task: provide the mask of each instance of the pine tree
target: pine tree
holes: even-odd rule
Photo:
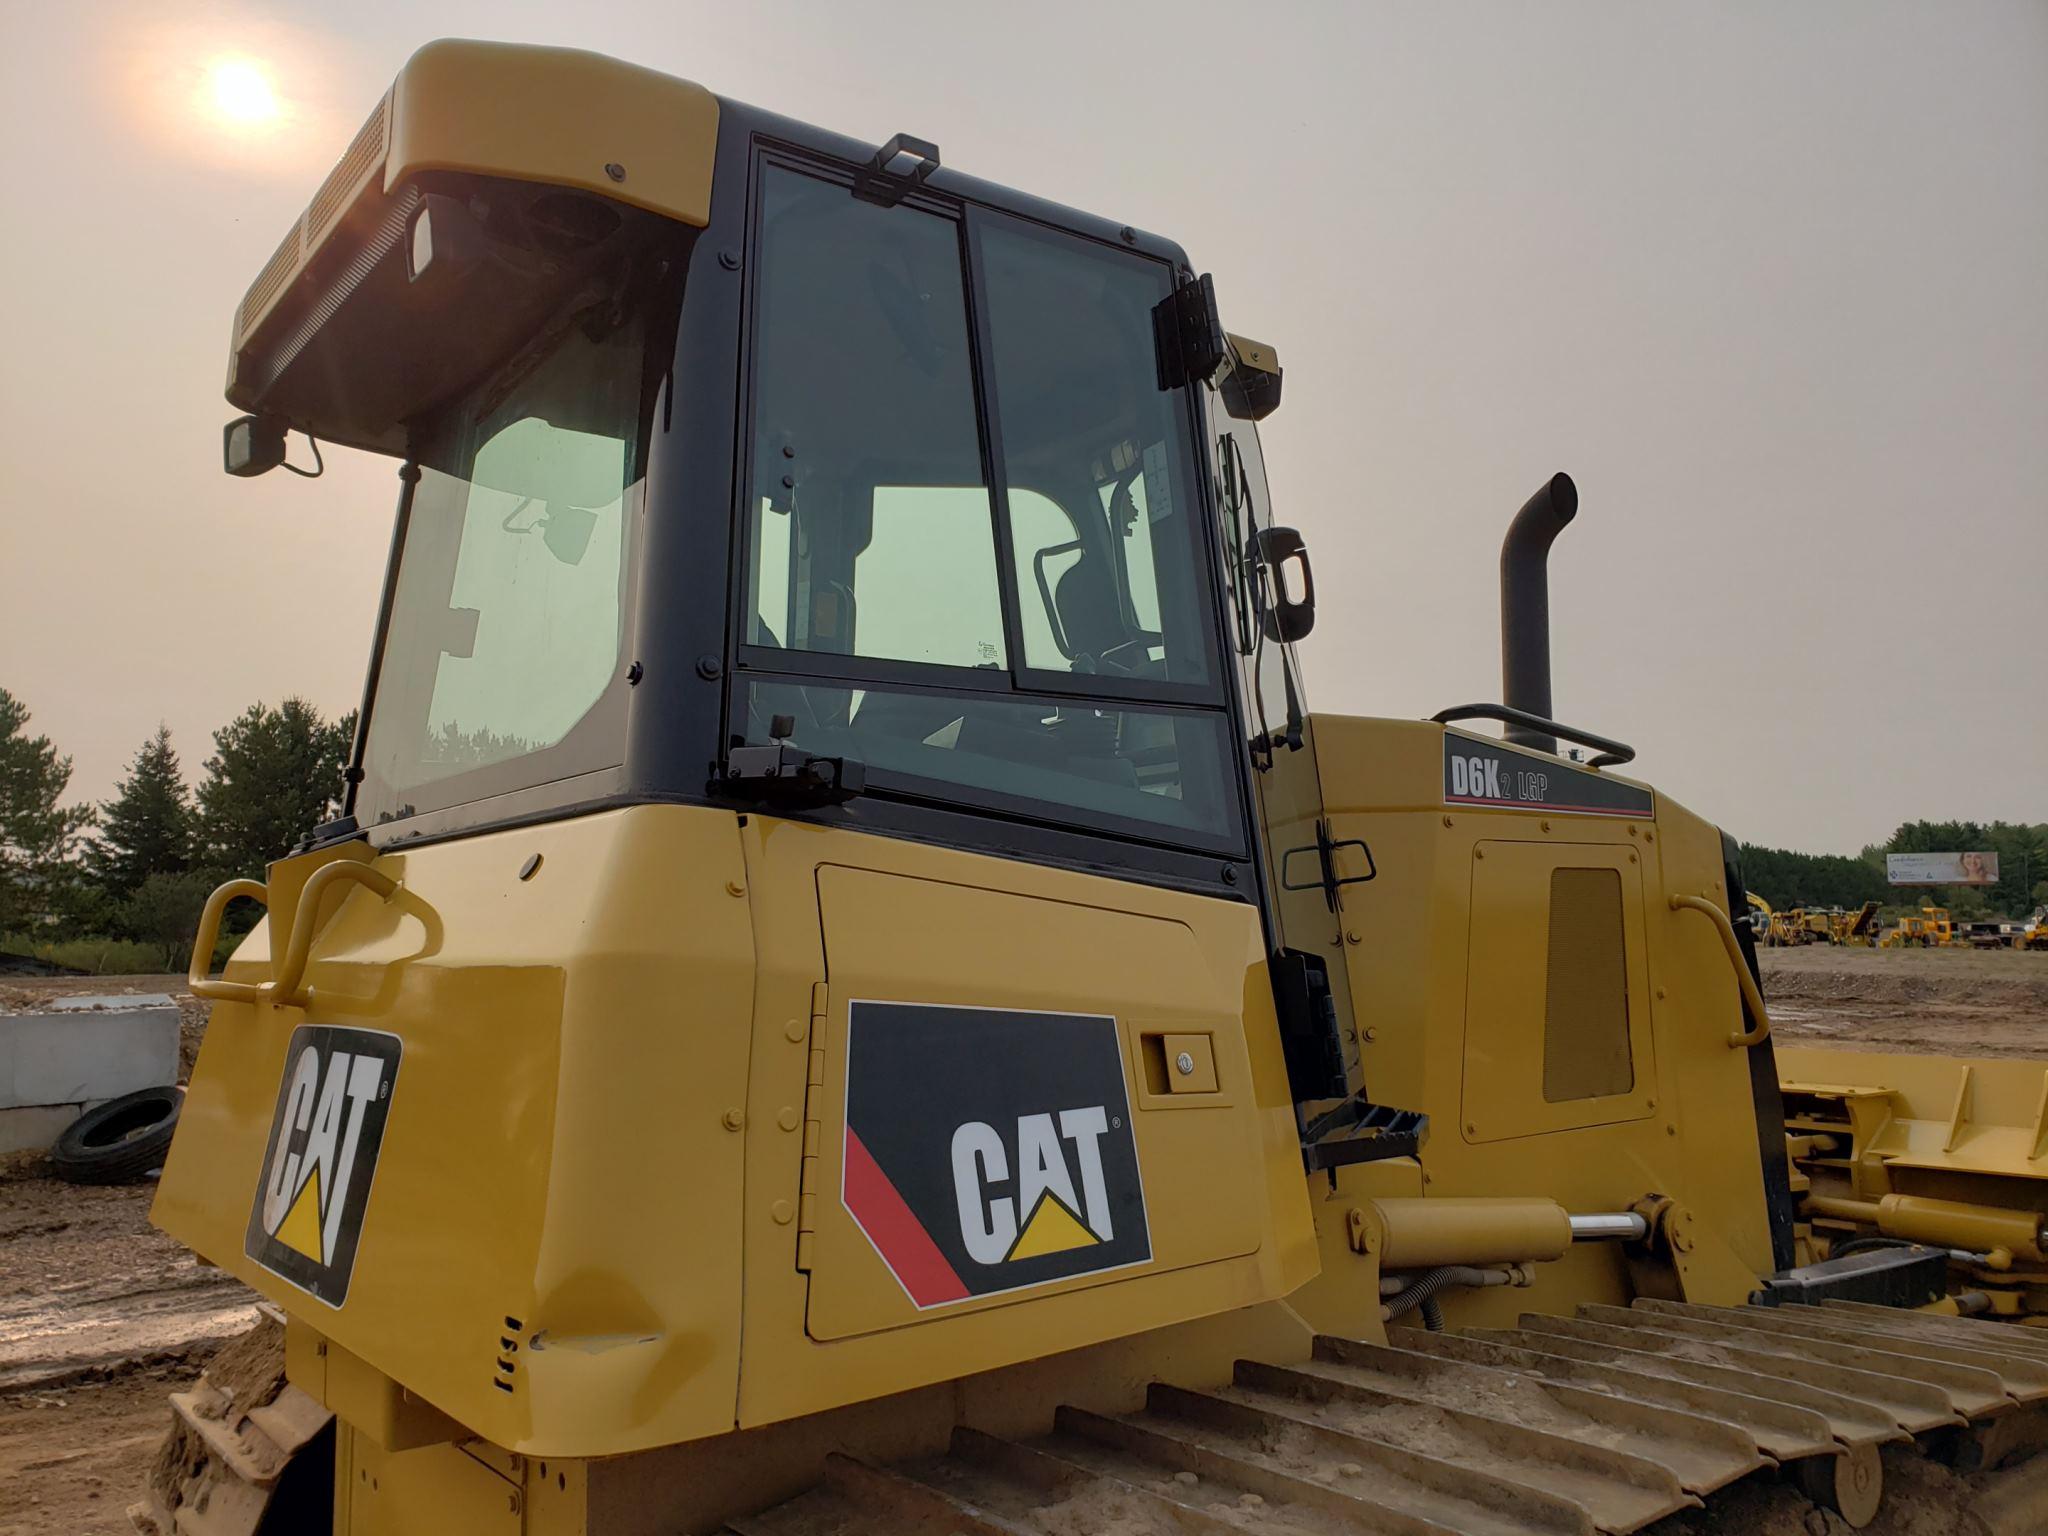
[[[220,874],[259,874],[265,864],[282,856],[310,830],[333,814],[342,786],[342,774],[349,746],[349,721],[325,722],[309,702],[288,697],[278,709],[256,704],[215,733],[216,754],[206,763],[207,777],[199,789],[199,863]]]
[[[93,815],[90,805],[60,805],[71,775],[72,759],[58,754],[47,736],[28,737],[24,732],[31,712],[5,689],[0,687],[0,931],[39,929],[71,907],[78,883],[77,846]]]
[[[99,807],[99,835],[87,854],[87,866],[107,897],[116,902],[129,898],[154,874],[177,874],[190,869],[194,828],[191,795],[183,780],[168,729],[160,724],[159,729],[137,752],[128,775],[117,787],[116,797]]]

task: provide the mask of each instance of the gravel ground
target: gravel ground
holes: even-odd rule
[[[1818,946],[1761,951],[1766,997],[1779,1035],[1804,1045],[1872,1051],[2048,1059],[2048,952],[1950,949],[1881,950]]]
[[[220,1341],[245,1331],[256,1319],[254,1294],[147,1224],[154,1182],[108,1187],[72,1186],[52,1179],[39,1153],[0,1156],[0,1536],[112,1536],[133,1531],[123,1512],[141,1493],[149,1464],[169,1422],[168,1391],[190,1384]],[[203,1030],[208,1005],[185,994],[183,976],[12,978],[0,983],[0,1009],[31,1007],[52,996],[85,993],[170,993],[182,1011],[181,1079],[189,1074]]]

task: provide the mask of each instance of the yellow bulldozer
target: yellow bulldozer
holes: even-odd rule
[[[307,464],[293,433],[393,460],[398,510],[343,813],[266,872],[214,892],[195,953],[209,955],[230,902],[268,909],[217,979],[194,969],[213,1014],[152,1212],[159,1226],[260,1292],[271,1319],[182,1393],[137,1525],[172,1532],[683,1534],[1828,1532],[1950,1508],[1999,1533],[2043,1528],[2048,1343],[1978,1315],[1962,1257],[2038,1262],[2040,1221],[1915,1184],[1920,1119],[1888,1141],[1849,1062],[1805,1059],[1791,1140],[1734,839],[1623,769],[1631,748],[1552,717],[1545,561],[1578,496],[1556,475],[1515,516],[1502,555],[1504,697],[1406,721],[1309,713],[1294,650],[1317,611],[1306,545],[1270,505],[1256,426],[1281,400],[1275,350],[1224,330],[1212,285],[1172,240],[972,178],[914,136],[860,142],[583,52],[448,41],[414,55],[248,292],[234,321],[223,459],[236,476]]]

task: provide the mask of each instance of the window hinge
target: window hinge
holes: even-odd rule
[[[1229,354],[1218,312],[1212,276],[1204,273],[1199,279],[1189,277],[1152,310],[1158,386],[1163,392],[1192,383],[1208,383],[1220,377]]]
[[[813,984],[807,1045],[807,1071],[803,1110],[801,1171],[798,1207],[796,1269],[807,1273],[812,1269],[822,1136],[821,1120],[824,1076],[824,1045],[829,994],[827,984],[823,981]]]

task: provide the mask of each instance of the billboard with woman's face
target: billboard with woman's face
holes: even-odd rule
[[[1895,853],[1887,855],[1887,878],[1891,885],[1991,885],[1999,881],[1998,855],[1994,852]]]

